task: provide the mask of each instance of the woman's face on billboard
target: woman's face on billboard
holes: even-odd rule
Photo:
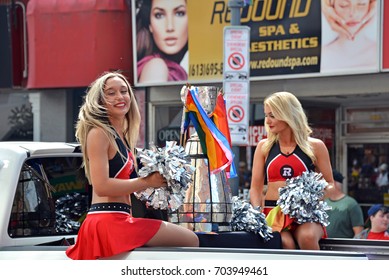
[[[181,51],[188,41],[188,21],[186,0],[152,0],[150,19],[150,24],[149,28],[155,43],[160,50],[166,54],[173,55]]]
[[[363,23],[363,18],[368,14],[370,6],[370,0],[334,0],[334,8],[337,14],[343,18],[351,33],[355,33]]]

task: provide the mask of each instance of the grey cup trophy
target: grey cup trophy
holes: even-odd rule
[[[170,214],[170,221],[195,231],[208,232],[227,231],[231,231],[230,223],[232,215],[232,195],[225,171],[222,171],[215,174],[211,174],[208,163],[208,157],[203,153],[200,141],[197,132],[193,132],[187,141],[183,140],[181,145],[185,146],[185,150],[191,160],[191,164],[195,167],[195,171],[193,175],[193,182],[189,187],[186,192],[184,203],[177,211]],[[212,119],[212,115],[216,105],[216,102],[219,91],[216,87],[210,86],[197,87],[198,93],[198,98],[208,117]],[[181,98],[184,104],[186,103],[186,95],[190,86],[184,86],[181,91]]]

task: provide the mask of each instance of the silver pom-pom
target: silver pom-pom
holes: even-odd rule
[[[295,219],[298,224],[302,224],[308,222],[314,222],[319,223],[325,226],[329,225],[328,216],[325,210],[330,210],[331,208],[326,202],[322,200],[324,196],[324,190],[328,183],[322,178],[322,174],[314,172],[305,171],[299,176],[292,178],[286,180],[286,186],[279,189],[279,198],[277,202],[284,214],[288,214],[290,217]]]
[[[266,220],[264,213],[261,212],[259,207],[254,208],[251,204],[245,201],[240,199],[235,195],[232,199],[233,206],[232,211],[232,218],[230,223],[233,230],[236,231],[242,231],[253,232],[260,235],[266,242],[273,237],[271,227],[268,226]]]
[[[155,209],[159,209],[173,211],[177,210],[183,203],[186,191],[193,180],[192,177],[195,169],[191,164],[191,160],[185,150],[182,146],[176,145],[176,141],[167,141],[164,148],[157,147],[152,143],[150,149],[146,149],[138,150],[138,155],[143,166],[138,173],[140,177],[146,177],[154,172],[159,172],[167,181],[167,187],[155,188],[148,188],[142,191],[135,193],[135,196],[142,201],[146,202],[146,205]]]

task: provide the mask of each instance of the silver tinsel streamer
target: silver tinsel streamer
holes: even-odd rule
[[[233,230],[236,231],[242,231],[253,232],[260,235],[265,241],[267,241],[274,236],[270,233],[272,233],[272,229],[267,224],[264,213],[261,212],[259,207],[254,208],[251,204],[243,200],[239,199],[239,197],[235,196],[232,199],[233,206],[232,211],[232,218],[230,223]]]
[[[55,225],[56,233],[76,233],[79,229],[81,225],[80,219],[88,209],[88,199],[87,195],[82,194],[78,193],[71,193],[56,200],[56,212],[56,221]]]
[[[195,169],[191,164],[191,159],[190,159],[182,146],[176,145],[176,141],[167,141],[164,148],[157,147],[152,143],[150,149],[146,149],[138,150],[138,155],[143,166],[138,173],[140,177],[146,177],[154,172],[159,172],[167,181],[167,187],[155,188],[148,188],[142,191],[135,193],[135,196],[142,201],[146,202],[146,205],[158,209],[173,211],[176,211],[183,203],[186,191],[193,180],[192,177]]]
[[[322,178],[322,174],[314,172],[305,171],[299,176],[292,178],[286,180],[286,186],[279,189],[279,198],[277,202],[284,214],[286,214],[295,219],[298,224],[309,222],[315,222],[320,223],[324,226],[329,225],[328,216],[325,210],[330,210],[331,208],[326,202],[322,200],[324,196],[324,188],[329,184]]]

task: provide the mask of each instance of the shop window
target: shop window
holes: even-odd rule
[[[388,184],[378,183],[377,178],[382,176],[380,169],[389,163],[389,141],[382,135],[389,132],[389,107],[373,108],[364,107],[366,108],[345,108],[343,115],[343,122],[342,132],[347,144],[346,152],[347,158],[347,176],[348,180],[347,188],[349,195],[354,197],[362,207],[366,218],[367,209],[373,204],[382,203],[389,205],[389,189]]]
[[[180,134],[183,109],[182,106],[157,106],[155,113],[156,139],[154,140],[158,147],[162,147],[166,145],[166,141],[176,141],[178,144],[180,141]]]
[[[389,132],[389,108],[379,108],[375,109],[367,108],[351,108],[346,110],[346,134],[365,133],[376,133]]]
[[[23,93],[5,93],[0,95],[0,141],[33,141],[33,115],[32,106],[30,102],[27,94]]]
[[[373,204],[381,203],[385,203],[385,199],[388,195],[389,187],[388,183],[389,143],[364,143],[354,144],[355,143],[347,145],[348,187],[348,193],[358,201],[366,212],[369,207]],[[380,179],[384,176],[384,181]]]

